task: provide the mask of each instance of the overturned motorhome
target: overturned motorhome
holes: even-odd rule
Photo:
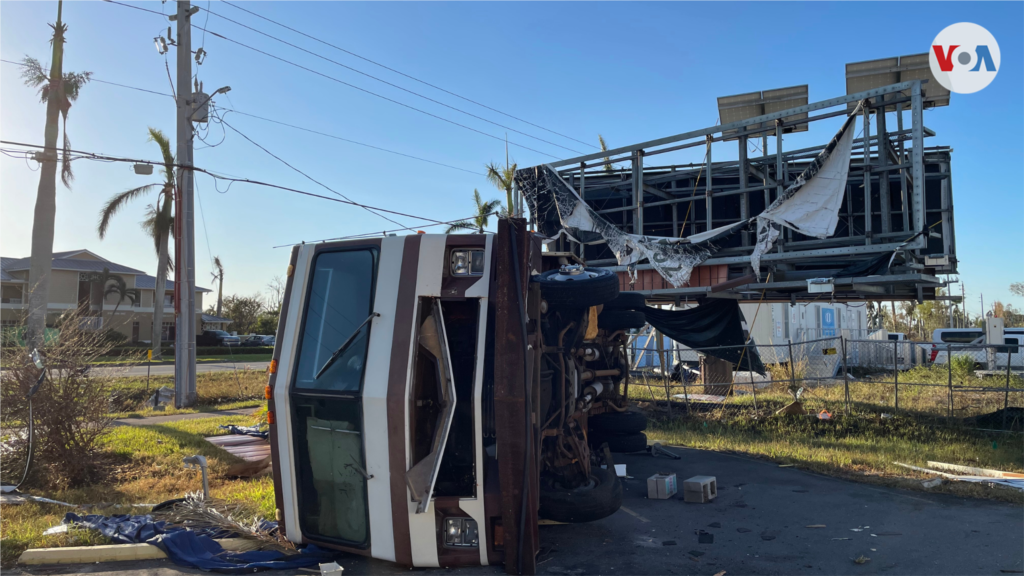
[[[957,273],[949,146],[924,147],[924,138],[936,135],[924,125],[923,111],[944,96],[936,83],[912,80],[641,143],[519,170],[516,181],[530,208],[537,231],[553,240],[548,246],[551,251],[573,252],[592,266],[612,267],[621,275],[623,288],[643,292],[650,300],[667,302],[706,297],[793,301],[824,296],[835,301],[873,299],[922,301],[936,298],[936,289],[946,285],[939,276]],[[805,235],[806,229],[769,216],[797,190],[830,168],[832,172],[822,178],[841,179],[826,234]],[[818,146],[784,150],[783,134],[804,130],[812,123],[836,117],[848,118],[834,138]],[[703,163],[658,165],[658,155],[702,147],[706,155]],[[767,152],[769,140],[775,140],[773,154],[748,155],[748,144]],[[736,160],[715,161],[729,147]],[[586,208],[575,209],[571,198],[582,199]],[[839,157],[845,165],[833,166]]]

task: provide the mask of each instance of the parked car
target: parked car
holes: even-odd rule
[[[931,361],[935,364],[944,364],[948,362],[948,352],[946,344],[953,345],[952,355],[957,356],[971,356],[977,364],[983,364],[987,362],[985,349],[981,346],[985,345],[985,334],[981,328],[963,328],[957,329],[943,328],[934,330],[931,348]],[[997,348],[996,365],[1005,367],[1010,355],[1012,354],[1012,366],[1019,366],[1024,358],[1024,350],[1019,345],[1024,342],[1024,328],[1005,328],[1004,333],[1004,347]],[[977,347],[967,347],[972,344]],[[955,348],[959,345],[960,349]]]
[[[253,335],[247,337],[241,342],[241,346],[246,347],[253,347],[274,346],[275,342],[275,336],[261,335]]]
[[[197,336],[196,340],[197,346],[236,346],[240,344],[240,340],[238,336],[233,336],[225,331],[221,330],[204,330],[201,334]]]

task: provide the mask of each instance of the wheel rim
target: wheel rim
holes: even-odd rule
[[[588,270],[581,265],[564,265],[560,267],[558,274],[550,275],[550,279],[557,282],[567,282],[591,279],[600,276],[600,272]]]

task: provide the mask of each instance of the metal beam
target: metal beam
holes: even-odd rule
[[[652,148],[676,142],[715,134],[730,130],[743,129],[748,125],[769,122],[808,112],[824,109],[881,95],[908,90],[917,85],[917,92],[920,97],[921,80],[917,80],[910,82],[904,82],[845,96],[830,99],[786,110],[726,124],[657,139],[573,158],[565,159],[549,163],[554,168],[572,165],[596,159],[632,152],[636,150]]]

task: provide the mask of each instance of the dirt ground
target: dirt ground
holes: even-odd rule
[[[594,574],[725,574],[882,574],[929,575],[994,574],[1024,571],[1024,515],[1020,506],[875,487],[821,476],[739,456],[687,449],[675,449],[683,458],[679,461],[641,455],[621,456],[616,461],[627,464],[623,509],[605,520],[583,525],[542,526],[539,574],[573,575]],[[688,504],[678,499],[647,500],[646,477],[661,471],[676,473],[679,481],[695,475],[717,476],[719,497],[710,504]],[[21,574],[138,574],[152,576],[203,573],[177,567],[168,561],[25,567]],[[338,560],[347,575],[409,573],[408,568],[343,554]],[[500,565],[443,571],[458,574],[503,574]],[[698,529],[713,535],[713,543],[699,543]],[[436,568],[416,572],[443,573]],[[859,565],[853,559],[869,558]]]

